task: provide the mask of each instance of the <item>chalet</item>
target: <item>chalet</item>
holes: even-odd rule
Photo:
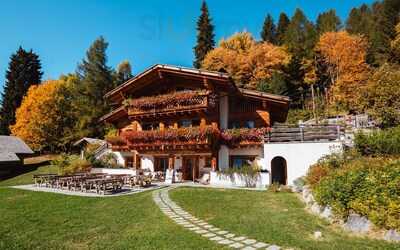
[[[0,178],[3,176],[8,174],[14,171],[19,167],[23,166],[23,161],[25,157],[31,156],[35,153],[25,143],[22,139],[14,136],[0,136]]]
[[[112,111],[101,118],[102,122],[113,124],[118,130],[118,136],[107,138],[114,151],[122,152],[125,158],[126,167],[138,169],[147,169],[155,172],[173,169],[180,175],[183,180],[193,180],[212,170],[220,170],[231,167],[238,167],[248,164],[263,164],[264,152],[263,146],[265,132],[276,122],[285,122],[288,110],[289,98],[284,96],[269,94],[252,90],[238,88],[228,74],[216,72],[157,64],[134,77],[111,91],[105,95],[106,100],[114,107]]]

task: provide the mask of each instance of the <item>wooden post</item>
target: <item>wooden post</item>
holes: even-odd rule
[[[168,167],[170,170],[174,169],[174,156],[170,156],[168,162]]]
[[[205,128],[206,126],[206,119],[203,117],[201,117],[200,120],[200,128]]]
[[[174,122],[173,126],[175,128],[173,129],[178,129],[178,122]]]
[[[162,121],[161,123],[160,121],[159,126],[160,131],[163,131],[165,129],[165,125]]]
[[[217,158],[214,156],[213,156],[211,161],[211,165],[212,171],[216,171],[217,169]]]

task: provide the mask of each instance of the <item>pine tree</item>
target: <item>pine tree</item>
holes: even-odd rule
[[[359,8],[354,8],[352,9],[346,22],[346,30],[351,34],[362,34],[368,36],[370,27],[371,25],[372,18],[372,14],[371,10],[369,6],[365,4],[364,4]]]
[[[115,78],[116,78],[116,82],[115,86],[117,86],[125,82],[131,78],[132,78],[132,69],[130,64],[128,60],[124,60],[118,65]]]
[[[201,68],[201,64],[207,53],[214,48],[215,44],[214,37],[214,26],[212,25],[212,21],[210,17],[207,5],[205,1],[202,1],[201,14],[197,22],[197,43],[195,47],[194,46],[195,60],[193,64],[195,68]]]
[[[288,48],[290,52],[300,58],[305,57],[311,57],[312,55],[313,49],[316,42],[317,34],[314,26],[312,22],[311,23],[300,9],[296,9],[295,13],[292,18],[288,26],[284,36],[284,43]]]
[[[273,43],[277,42],[276,41],[276,27],[273,20],[272,16],[269,14],[268,14],[264,21],[263,28],[261,33],[261,37],[263,41]]]
[[[39,56],[32,51],[26,51],[20,47],[17,52],[11,55],[9,65],[6,74],[6,80],[1,102],[0,115],[0,134],[7,135],[11,132],[9,126],[15,123],[15,114],[16,110],[21,104],[23,98],[31,85],[39,84],[42,76],[41,67]]]
[[[326,12],[319,14],[316,23],[316,28],[319,35],[320,35],[326,32],[334,32],[338,31],[341,27],[341,22],[340,18],[336,15],[336,11],[332,9]]]
[[[93,136],[97,137],[103,135],[103,127],[98,125],[98,119],[109,110],[106,103],[103,98],[104,95],[114,87],[113,75],[113,71],[107,64],[107,60],[106,51],[108,44],[102,36],[94,41],[86,53],[86,57],[78,67],[77,73],[79,77],[79,84],[77,90],[81,96],[80,98],[76,98],[77,105],[81,110],[81,116],[78,124],[83,136]]]
[[[279,17],[279,19],[276,31],[276,42],[278,45],[282,45],[284,40],[284,35],[286,32],[288,26],[290,22],[289,18],[288,17],[285,13],[281,13]]]

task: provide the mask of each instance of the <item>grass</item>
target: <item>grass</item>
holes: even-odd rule
[[[186,210],[195,216],[207,220],[211,224],[239,235],[244,235],[257,240],[297,249],[399,249],[399,244],[385,242],[378,240],[373,240],[365,238],[350,236],[338,227],[329,224],[329,223],[310,214],[304,209],[304,205],[299,200],[294,193],[274,193],[265,191],[261,192],[238,190],[209,189],[189,188],[180,188],[170,191],[170,197]],[[321,231],[323,236],[321,240],[313,240],[313,233],[316,231]]]
[[[0,191],[0,249],[221,249],[216,244],[202,237],[175,224],[163,214],[159,210],[152,200],[151,192],[145,192],[134,195],[105,198],[93,198],[70,196],[50,193],[25,191],[2,187]]]
[[[58,168],[54,166],[49,165],[32,168],[31,167],[30,169],[28,165],[25,165],[29,171],[19,175],[12,177],[0,182],[0,186],[12,186],[17,185],[32,184],[33,182],[33,175],[38,174],[58,173]]]

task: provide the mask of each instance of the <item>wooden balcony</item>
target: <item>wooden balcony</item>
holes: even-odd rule
[[[216,128],[211,126],[207,126],[203,128],[198,127],[186,128],[145,131],[127,131],[120,134],[119,139],[114,139],[109,141],[112,146],[113,150],[118,150],[127,151],[131,150],[144,151],[176,151],[189,150],[196,151],[209,150],[218,142],[219,134],[219,130]]]
[[[242,147],[259,146],[263,144],[265,135],[269,130],[269,128],[240,128],[236,129],[228,129],[221,132],[221,139],[222,143],[232,148]]]
[[[182,114],[189,114],[193,112],[206,112],[214,109],[217,105],[217,96],[209,91],[182,91],[178,92],[155,96],[143,97],[136,99],[127,100],[125,104],[128,115],[132,118],[137,119],[156,116],[158,117],[163,116]]]

